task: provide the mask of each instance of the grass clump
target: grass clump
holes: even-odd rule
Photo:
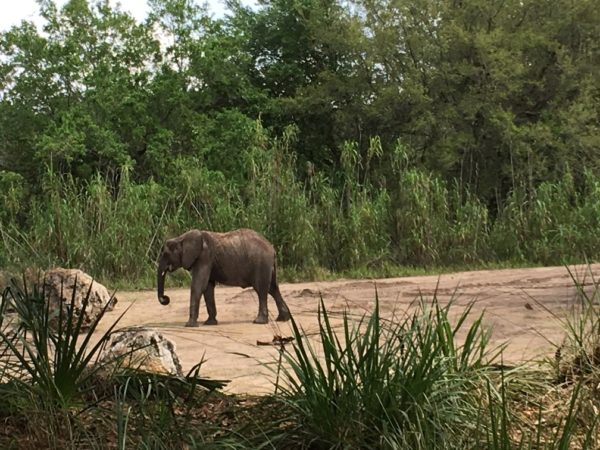
[[[339,448],[440,449],[596,449],[600,443],[598,423],[600,367],[598,334],[600,330],[600,312],[596,282],[582,284],[575,282],[579,293],[574,315],[564,322],[565,341],[560,347],[561,361],[544,360],[541,365],[530,361],[514,366],[504,364],[502,357],[503,348],[490,345],[491,331],[483,326],[483,316],[471,317],[472,304],[457,310],[454,300],[442,306],[435,296],[428,302],[421,297],[410,314],[382,318],[377,298],[372,312],[358,319],[344,313],[341,324],[336,327],[322,300],[319,311],[318,345],[309,344],[304,329],[292,322],[295,341],[292,351],[284,353],[286,364],[281,367],[283,382],[277,386],[278,393],[271,402],[282,405],[287,415],[285,437],[274,436],[275,447],[328,449]]]
[[[69,407],[76,398],[83,393],[84,387],[102,366],[93,364],[98,358],[118,320],[113,323],[94,345],[90,339],[111,303],[107,302],[87,328],[84,324],[85,311],[89,304],[91,286],[82,302],[81,308],[76,308],[76,289],[74,289],[69,303],[64,307],[60,306],[53,311],[51,302],[47,301],[44,289],[39,289],[35,284],[32,291],[28,291],[27,286],[21,287],[15,281],[5,289],[0,301],[4,319],[10,309],[16,313],[16,323],[12,327],[7,324],[5,329],[0,330],[0,341],[4,357],[13,365],[4,374],[11,382],[22,384],[35,391],[46,401],[64,407]],[[85,328],[86,332],[80,337]]]
[[[5,432],[0,432],[0,447],[5,448],[143,448],[179,448],[183,442],[193,442],[193,435],[212,434],[216,425],[206,422],[196,433],[189,433],[190,422],[198,422],[197,416],[204,406],[214,404],[211,392],[224,386],[224,382],[201,378],[199,374],[201,363],[192,368],[185,377],[148,373],[127,367],[122,363],[129,353],[111,358],[100,357],[118,323],[118,318],[101,336],[92,336],[110,303],[105,306],[89,325],[84,326],[84,314],[89,305],[91,289],[87,291],[80,308],[75,306],[77,288],[73,290],[71,300],[54,312],[43,290],[34,285],[31,290],[13,281],[2,293],[0,300],[0,417],[5,427]],[[142,347],[130,349],[132,354]]]
[[[600,295],[597,286],[597,281],[591,272],[591,280],[577,280],[576,275],[570,271],[571,277],[576,288],[576,298],[569,315],[565,318],[558,317],[554,313],[554,318],[561,323],[566,332],[563,340],[558,346],[553,363],[555,368],[557,381],[561,383],[576,383],[579,379],[591,384],[600,384],[600,306],[598,302]]]
[[[199,377],[200,363],[183,378],[122,369],[101,378],[95,376],[95,345],[91,345],[85,330],[76,337],[77,321],[71,316],[64,327],[40,329],[51,320],[41,292],[12,289],[4,292],[1,311],[0,417],[6,427],[0,431],[0,447],[39,448],[267,448],[304,449],[371,448],[394,449],[596,449],[600,443],[598,423],[600,370],[599,349],[600,311],[596,281],[576,283],[578,295],[572,315],[562,321],[566,336],[555,359],[548,359],[541,364],[506,365],[502,358],[503,347],[491,345],[491,330],[484,326],[483,314],[474,316],[471,304],[459,306],[455,299],[443,304],[437,298],[416,300],[407,313],[382,312],[376,295],[372,311],[358,318],[346,312],[336,321],[321,299],[318,315],[318,345],[307,342],[305,330],[292,320],[293,349],[282,349],[275,394],[263,397],[229,396],[215,392],[224,384]],[[69,307],[57,314],[72,314]]]
[[[377,300],[373,313],[355,322],[345,313],[340,335],[334,330],[323,301],[319,311],[319,335],[321,343],[318,349],[303,340],[303,333],[294,321],[293,328],[296,339],[293,352],[285,355],[290,369],[284,369],[285,383],[280,387],[282,399],[289,406],[297,426],[290,432],[305,448],[443,448],[450,443],[469,446],[476,442],[481,399],[485,396],[486,381],[490,375],[490,364],[495,360],[499,349],[489,350],[489,333],[483,328],[480,316],[466,327],[466,320],[470,313],[469,306],[452,322],[449,316],[450,304],[442,307],[437,301],[427,304],[422,299],[417,310],[409,316],[387,320],[381,319]],[[464,342],[458,346],[456,336],[465,333]]]

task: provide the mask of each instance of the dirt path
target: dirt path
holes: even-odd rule
[[[281,291],[296,320],[313,340],[318,329],[317,308],[321,295],[335,322],[339,326],[342,310],[348,309],[351,313],[360,315],[372,308],[377,288],[382,316],[390,317],[401,314],[409,309],[412,302],[420,295],[430,298],[437,289],[437,296],[443,303],[455,296],[454,311],[459,311],[470,302],[474,302],[472,318],[485,310],[485,324],[493,326],[493,344],[508,343],[503,359],[516,361],[549,355],[555,350],[551,342],[560,344],[563,334],[555,315],[563,318],[575,301],[576,288],[566,267],[465,272],[442,275],[373,280],[343,280],[331,282],[313,282],[281,285]],[[184,327],[188,315],[189,289],[168,289],[168,279],[166,292],[171,298],[170,306],[162,306],[157,301],[155,291],[118,292],[118,307],[106,316],[97,332],[102,332],[127,306],[131,306],[119,326],[142,325],[154,327],[175,342],[179,357],[186,371],[204,356],[205,361],[200,374],[211,378],[232,380],[225,391],[239,393],[272,393],[275,376],[264,364],[273,362],[277,357],[277,349],[267,346],[257,346],[257,340],[270,341],[274,335],[291,336],[290,324],[273,322],[266,325],[256,325],[252,323],[257,312],[258,302],[253,290],[217,286],[216,292],[219,326]],[[589,267],[579,266],[570,268],[577,279],[592,289],[592,271],[595,280],[600,273],[600,263]],[[273,300],[269,299],[270,314],[274,319],[276,312]],[[200,320],[206,319],[206,311],[202,302]]]

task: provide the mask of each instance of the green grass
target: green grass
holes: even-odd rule
[[[290,368],[283,370],[285,381],[280,388],[282,399],[291,408],[298,426],[293,432],[294,439],[311,448],[435,448],[447,442],[468,446],[477,441],[475,425],[479,412],[479,403],[485,392],[485,382],[490,375],[490,369],[500,351],[489,349],[489,334],[482,327],[481,317],[475,318],[467,328],[466,321],[470,313],[468,306],[453,325],[448,316],[450,305],[442,306],[435,302],[428,304],[423,299],[417,311],[406,317],[396,317],[390,321],[381,319],[376,300],[374,312],[356,322],[344,314],[342,330],[334,331],[323,301],[319,311],[320,347],[316,348],[303,339],[304,332],[293,322],[295,342],[293,353],[285,355]],[[461,345],[457,343],[455,336],[464,326],[467,337]]]
[[[475,263],[450,265],[414,266],[402,266],[388,263],[376,268],[370,268],[366,267],[349,269],[337,272],[331,271],[321,267],[314,267],[306,269],[294,269],[286,268],[278,269],[278,275],[282,282],[321,281],[331,281],[341,279],[367,279],[417,276],[437,275],[460,272],[464,271],[485,270],[498,270],[507,269],[530,268],[535,266],[534,264],[521,261],[506,261],[504,262],[483,262]]]
[[[472,316],[471,305],[440,304],[435,297],[417,299],[411,311],[382,317],[375,292],[375,309],[359,318],[344,313],[340,326],[334,327],[324,301],[320,302],[318,344],[310,344],[301,328],[293,321],[294,344],[283,353],[282,365],[272,367],[280,375],[275,395],[262,397],[228,396],[214,392],[224,384],[199,377],[200,364],[182,378],[123,370],[96,378],[97,343],[92,346],[71,306],[53,316],[44,302],[43,290],[20,288],[15,282],[3,294],[0,329],[0,418],[6,426],[0,432],[0,447],[9,448],[18,444],[23,448],[211,448],[294,448],[317,449],[354,448],[409,449],[597,449],[600,369],[598,332],[600,325],[598,290],[573,276],[578,294],[571,316],[561,319],[566,334],[559,357],[536,365],[526,362],[517,366],[506,366],[502,360],[502,349],[489,345],[493,330],[483,327],[483,315]],[[56,327],[49,326],[57,318]]]
[[[118,322],[113,322],[103,334],[91,339],[109,304],[84,328],[83,318],[89,303],[90,289],[83,298],[81,307],[76,307],[75,301],[77,288],[73,290],[72,298],[59,308],[52,309],[43,289],[35,285],[30,288],[13,280],[2,292],[0,301],[0,416],[10,432],[5,436],[0,433],[0,446],[7,448],[18,444],[19,448],[109,448],[113,442],[121,448],[130,448],[134,444],[143,448],[175,448],[188,439],[188,428],[192,409],[207,403],[210,393],[225,386],[223,381],[203,379],[199,373],[202,362],[193,367],[185,377],[179,377],[146,373],[123,365],[123,361],[129,353],[108,360],[100,356]],[[95,428],[107,429],[98,436]],[[142,349],[133,347],[131,353]],[[131,426],[137,431],[131,435]]]
[[[332,277],[376,277],[488,267],[553,265],[599,259],[600,179],[587,172],[576,190],[570,173],[558,180],[524,188],[518,186],[492,211],[462,185],[444,180],[432,172],[409,165],[401,145],[387,156],[382,153],[377,139],[372,139],[369,151],[362,155],[352,142],[341,148],[341,171],[333,174],[311,170],[301,174],[293,150],[298,131],[291,127],[276,137],[256,123],[245,158],[246,172],[235,182],[195,160],[181,158],[173,161],[174,176],[160,184],[153,181],[137,182],[129,169],[123,168],[116,181],[94,175],[85,182],[49,169],[39,180],[39,190],[20,195],[21,213],[0,214],[0,267],[11,272],[54,266],[83,268],[99,280],[120,287],[141,288],[154,286],[157,253],[165,239],[192,228],[222,231],[242,227],[254,227],[274,243],[284,280],[326,279]],[[16,178],[0,195],[0,203],[15,208],[15,191],[11,186],[25,181]],[[383,179],[379,171],[383,163],[389,166]]]
[[[570,318],[563,322],[566,342],[561,349],[571,348],[570,357],[564,363],[570,377],[557,379],[555,361],[547,361],[541,366],[532,362],[512,367],[502,364],[502,349],[489,347],[490,330],[482,328],[482,317],[470,317],[470,306],[465,307],[450,321],[449,314],[452,302],[442,307],[434,297],[427,301],[421,299],[418,308],[407,316],[381,319],[376,299],[374,310],[362,319],[343,315],[342,325],[334,330],[324,302],[319,309],[319,344],[314,345],[305,340],[304,331],[292,322],[295,339],[293,349],[285,354],[286,365],[281,366],[283,377],[273,402],[285,404],[289,426],[287,438],[275,443],[284,447],[293,441],[295,448],[355,448],[450,449],[473,448],[508,449],[552,449],[597,448],[599,396],[597,392],[600,370],[598,335],[600,325],[597,288],[587,290],[574,278],[579,293],[577,307]]]
[[[100,364],[96,364],[101,351],[118,321],[113,323],[94,345],[91,340],[93,334],[110,304],[108,301],[91,323],[81,339],[80,336],[84,330],[84,319],[91,290],[91,286],[82,302],[81,308],[76,307],[76,295],[77,289],[73,289],[71,300],[54,311],[43,290],[34,285],[30,292],[25,284],[22,288],[15,280],[6,288],[0,301],[2,311],[14,310],[18,321],[11,327],[7,325],[6,330],[0,330],[0,342],[7,358],[15,365],[8,372],[10,381],[21,384],[25,378],[26,386],[33,388],[45,401],[68,408],[99,370],[105,368]]]

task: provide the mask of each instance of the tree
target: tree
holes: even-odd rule
[[[158,49],[148,26],[138,24],[127,14],[111,8],[107,0],[97,2],[92,8],[86,0],[71,0],[59,11],[52,0],[40,1],[42,18],[46,21],[41,34],[32,23],[25,23],[3,34],[1,38],[2,51],[6,58],[2,65],[2,85],[1,119],[5,132],[0,157],[8,167],[30,177],[43,173],[45,165],[52,165],[55,170],[72,173],[77,176],[88,177],[95,172],[114,172],[121,166],[134,164],[143,130],[146,105],[140,106],[144,101],[152,77],[148,65]]]
[[[297,146],[301,165],[309,160],[323,167],[337,162],[342,144],[345,140],[356,139],[367,142],[361,128],[364,105],[369,96],[372,66],[365,54],[364,38],[358,16],[335,0],[320,1],[312,0],[275,0],[261,2],[258,11],[246,8],[237,3],[232,3],[233,16],[229,23],[248,37],[245,48],[252,61],[249,67],[249,77],[256,88],[264,90],[270,101],[264,105],[261,117],[266,125],[279,132],[292,123],[298,126],[300,133]]]

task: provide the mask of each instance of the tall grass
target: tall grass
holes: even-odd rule
[[[76,288],[64,308],[51,309],[44,292],[35,285],[31,288],[13,282],[1,293],[0,302],[0,418],[5,426],[13,426],[16,430],[8,448],[15,445],[19,448],[113,448],[112,441],[120,448],[180,448],[183,442],[192,442],[191,434],[214,433],[214,429],[208,426],[194,433],[190,432],[191,411],[206,404],[212,391],[223,387],[226,382],[201,378],[199,373],[202,362],[198,363],[183,377],[146,373],[122,364],[128,355],[142,348],[132,348],[130,353],[109,359],[99,357],[118,321],[113,322],[104,333],[93,337],[95,329],[106,311],[106,306],[94,319],[89,327],[84,328],[83,318],[87,307],[90,292],[83,298],[81,308],[75,308]],[[0,432],[0,447],[7,448],[4,434]],[[135,433],[129,432],[133,421]]]
[[[526,261],[547,264],[582,262],[585,258],[596,259],[600,256],[600,237],[596,231],[600,220],[600,180],[588,171],[585,175],[583,189],[579,192],[575,187],[573,178],[568,170],[560,181],[554,182],[544,182],[532,191],[517,188],[510,196],[506,205],[500,213],[490,236],[492,247],[499,258]]]
[[[309,202],[302,185],[295,174],[295,156],[289,149],[296,138],[297,128],[290,127],[285,130],[280,138],[262,140],[248,156],[249,178],[246,188],[242,190],[244,203],[239,207],[243,212],[243,224],[248,227],[260,230],[274,242],[279,250],[278,258],[281,265],[293,268],[315,265],[318,261],[316,241],[316,230],[313,225],[317,211]]]
[[[318,348],[305,341],[302,330],[293,322],[295,341],[293,353],[285,355],[290,368],[284,368],[285,382],[280,388],[283,397],[295,415],[298,424],[293,436],[309,448],[470,448],[479,440],[478,419],[490,368],[497,355],[489,346],[489,334],[482,327],[481,317],[476,318],[467,326],[466,321],[471,309],[467,308],[452,322],[449,317],[450,304],[442,306],[434,300],[431,304],[422,301],[416,311],[404,318],[395,317],[387,321],[380,317],[377,299],[373,313],[355,322],[345,313],[340,330],[335,330],[323,302],[319,310],[319,335],[321,342]],[[465,332],[466,337],[461,345],[457,340],[457,334]]]
[[[296,144],[297,130],[291,126],[275,137],[258,123],[247,129],[249,146],[240,156],[243,169],[238,177],[231,177],[231,166],[226,172],[208,168],[201,154],[173,159],[163,180],[136,182],[132,169],[124,167],[116,178],[96,176],[84,183],[49,169],[39,183],[39,192],[33,191],[22,178],[7,172],[0,173],[0,266],[14,272],[30,266],[45,268],[56,265],[82,268],[101,280],[106,279],[123,284],[149,285],[153,282],[156,256],[163,240],[194,227],[222,231],[248,226],[261,232],[275,244],[284,273],[314,273],[320,270],[386,273],[389,266],[458,266],[508,262],[554,264],[600,258],[600,179],[586,172],[578,189],[569,172],[556,182],[545,182],[536,187],[516,188],[497,210],[492,211],[464,187],[418,167],[403,145],[384,152],[378,139],[372,138],[369,147],[361,152],[358,145],[348,141],[339,150],[338,171],[319,171],[308,161],[298,161],[292,149]]]
[[[380,265],[390,257],[389,214],[389,195],[385,189],[375,187],[368,181],[370,160],[381,153],[378,141],[372,141],[368,154],[364,156],[359,153],[357,146],[351,143],[346,143],[341,151],[340,157],[341,173],[328,175],[310,170],[308,181],[308,194],[314,209],[315,222],[313,226],[316,230],[318,254],[316,259],[320,265],[335,271]],[[335,188],[339,183],[342,188]]]
[[[71,177],[59,175],[49,170],[43,184],[43,196],[31,198],[30,212],[23,225],[11,222],[0,225],[0,234],[3,238],[5,255],[12,265],[22,267],[29,265],[45,268],[55,265],[70,267],[79,267],[99,277],[121,277],[131,280],[144,276],[148,271],[146,266],[154,260],[155,248],[159,245],[156,233],[164,219],[163,214],[164,206],[159,202],[165,191],[155,183],[137,184],[130,182],[128,169],[121,172],[117,192],[111,192],[107,181],[97,176],[83,187],[79,187]]]
[[[318,449],[350,448],[439,449],[483,448],[497,450],[520,449],[598,449],[598,377],[600,366],[598,355],[598,287],[580,291],[580,303],[576,313],[563,324],[566,335],[558,380],[556,364],[506,366],[502,361],[501,349],[490,346],[491,330],[483,327],[482,316],[470,317],[470,305],[456,311],[452,302],[442,307],[434,296],[430,301],[421,300],[416,309],[403,317],[381,318],[376,298],[373,311],[360,319],[345,314],[336,327],[322,300],[319,310],[318,344],[311,344],[306,338],[305,331],[292,321],[295,342],[292,350],[285,353],[286,363],[278,368],[284,375],[274,402],[281,402],[290,411],[287,416],[287,436],[274,439],[275,446]]]
[[[393,204],[394,224],[394,239],[398,260],[405,264],[460,264],[484,261],[490,261],[488,234],[490,225],[487,209],[468,192],[462,193],[458,186],[449,187],[438,177],[418,170],[410,169],[399,173],[399,184]]]

